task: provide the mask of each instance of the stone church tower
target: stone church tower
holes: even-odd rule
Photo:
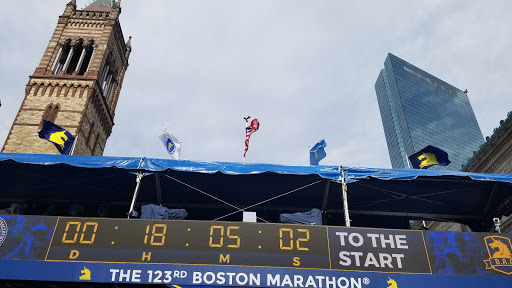
[[[30,77],[25,90],[25,97],[5,142],[1,152],[15,153],[60,154],[52,143],[38,137],[38,133],[44,120],[48,120],[65,129],[75,136],[76,140],[73,155],[102,155],[108,138],[112,131],[116,106],[127,67],[131,48],[130,38],[126,44],[119,21],[121,11],[120,0],[96,0],[82,10],[76,10],[76,0],[71,0],[66,6],[64,13],[60,16],[57,25],[39,65]]]

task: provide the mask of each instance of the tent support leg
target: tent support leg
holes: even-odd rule
[[[142,172],[139,172],[136,179],[136,186],[131,204],[130,209],[128,213],[128,220],[131,216],[135,217],[139,215],[136,210],[135,212],[134,207],[139,190],[140,186],[140,183],[143,176]]]
[[[330,180],[326,180],[324,192],[322,208],[322,211],[323,225],[327,225],[327,212],[326,212],[328,196],[329,192]]]
[[[494,199],[496,193],[499,189],[499,185],[498,184],[494,184],[493,187],[491,194],[488,199],[487,203],[485,207],[484,212],[482,216],[485,217],[487,214],[488,210]]]
[[[342,174],[342,188],[343,208],[345,221],[345,225],[346,227],[350,227],[350,223],[351,221],[349,215],[348,205],[347,196],[347,187],[344,175],[343,167],[341,165],[340,167]]]
[[[157,198],[158,204],[162,204],[162,195],[161,190],[160,177],[159,173],[155,173],[156,188]]]

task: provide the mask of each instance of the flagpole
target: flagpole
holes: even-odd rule
[[[75,147],[76,147],[76,144],[79,136],[79,132],[75,138],[73,145],[73,146],[69,155],[73,155]]]
[[[412,169],[411,166],[409,158],[406,152],[405,155],[407,160],[408,168],[408,169]]]
[[[345,225],[346,227],[350,227],[351,226],[350,224],[351,220],[350,219],[348,207],[347,192],[347,186],[345,177],[344,172],[343,166],[340,166],[339,169],[341,170],[342,174],[342,191],[343,209],[344,213]]]
[[[244,119],[246,122],[246,138],[247,136],[247,128],[249,125],[249,121],[248,121],[250,118],[250,116],[246,117],[244,117]],[[244,157],[244,166],[246,163],[246,156],[247,150],[245,150]]]

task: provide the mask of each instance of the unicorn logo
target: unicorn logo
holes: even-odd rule
[[[486,269],[493,269],[499,272],[504,273],[508,275],[512,274],[512,252],[511,254],[512,245],[510,239],[506,237],[500,236],[488,236],[484,238],[484,239],[489,255],[489,259],[484,261],[486,264]]]
[[[91,271],[84,266],[84,270],[81,270],[82,275],[79,278],[79,280],[91,280]]]
[[[494,241],[488,245],[492,248],[494,249],[498,249],[498,251],[493,254],[492,258],[512,258],[512,256],[510,250],[507,246],[507,245],[500,241],[495,239],[493,239]]]
[[[430,153],[422,153],[419,157],[418,155],[418,160],[422,161],[421,162],[419,166],[420,168],[421,169],[422,169],[427,166],[436,165],[434,164],[439,164],[434,154]]]
[[[58,145],[63,149],[65,148],[65,143],[68,139],[68,136],[64,133],[67,131],[58,131],[60,132],[55,132],[50,135],[49,140],[50,141]]]
[[[389,277],[388,276],[389,280],[386,282],[390,285],[386,288],[398,288],[396,281],[392,279]]]

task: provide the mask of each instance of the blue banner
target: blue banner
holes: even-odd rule
[[[162,284],[182,286],[224,286],[247,287],[273,287],[338,288],[414,288],[493,287],[511,287],[511,277],[487,276],[477,276],[437,275],[385,273],[317,270],[259,268],[235,267],[223,267],[183,265],[135,264],[101,263],[27,261],[10,261],[0,260],[0,279],[9,280],[25,280],[79,282],[150,284]]]
[[[337,288],[354,287],[510,287],[512,271],[512,234],[471,233],[377,229],[308,225],[169,220],[146,220],[0,215],[0,279],[77,282],[157,284],[197,286],[280,287]]]

